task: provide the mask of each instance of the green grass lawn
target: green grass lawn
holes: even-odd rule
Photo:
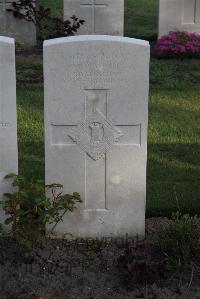
[[[125,36],[140,38],[151,40],[157,36],[158,30],[157,26],[158,22],[158,10],[159,0],[125,0]],[[63,7],[63,0],[38,0],[37,4],[46,7],[50,7],[53,15],[56,16],[61,16]]]
[[[158,33],[158,10],[159,0],[125,0],[125,36],[126,36],[145,39],[150,40],[152,40],[156,38]]]
[[[199,130],[200,120],[199,122],[200,108],[199,104],[200,90],[190,88],[186,90],[163,90],[165,89],[156,90],[152,89],[150,93],[149,118],[148,156],[147,189],[147,209],[150,214],[157,215],[167,214],[179,206],[185,211],[189,211],[193,213],[200,212],[200,199],[199,195],[200,187],[200,170],[199,149],[200,149]]]
[[[38,0],[37,3],[37,5],[40,5],[44,7],[48,7],[51,8],[52,15],[57,16],[61,16],[63,12],[63,0]]]
[[[169,60],[164,61],[152,59],[150,70],[149,128],[148,143],[147,195],[147,216],[169,215],[179,207],[183,212],[200,213],[200,103],[200,60],[187,60],[183,61]],[[18,114],[19,156],[19,172],[27,176],[34,176],[38,178],[44,178],[44,140],[43,117],[43,92],[42,77],[42,60],[38,58],[17,58],[17,76],[18,86],[17,90]],[[126,0],[126,15],[125,30],[127,35],[150,38],[157,33],[157,0]],[[55,15],[60,10],[59,1],[53,0]]]

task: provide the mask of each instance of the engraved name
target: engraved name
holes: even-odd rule
[[[97,55],[93,55],[90,57],[83,58],[81,54],[77,54],[76,56],[71,56],[69,60],[71,62],[66,64],[67,72],[67,80],[73,81],[82,80],[86,82],[88,81],[94,83],[98,83],[99,81],[107,83],[112,83],[113,79],[113,73],[115,73],[114,79],[122,81],[128,81],[129,77],[126,71],[127,68],[131,68],[134,69],[133,61],[134,61],[133,57],[128,57],[127,56],[125,60],[123,53],[116,53],[113,58],[107,57],[101,54]],[[123,69],[121,69],[123,76],[118,72],[119,66],[119,62],[123,59],[124,61]]]
[[[10,127],[13,125],[10,123],[5,123],[1,122],[0,125],[1,128],[5,128]]]

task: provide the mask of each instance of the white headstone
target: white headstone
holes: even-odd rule
[[[78,34],[91,34],[114,35],[119,35],[123,36],[124,28],[124,0],[64,0],[64,20],[69,19],[73,15],[75,15],[81,19],[85,20],[85,24],[78,30]]]
[[[18,162],[17,139],[17,127],[16,104],[16,93],[15,60],[15,50],[14,41],[12,38],[2,37],[0,35],[0,200],[4,199],[3,198],[3,194],[12,191],[10,180],[4,180],[5,176],[9,173],[18,173]],[[0,223],[4,223],[5,215],[2,209],[0,209]]]
[[[171,31],[184,31],[200,33],[200,0],[160,0],[159,19],[159,36],[162,36],[169,33]]]
[[[0,35],[2,35],[12,37],[16,39],[16,41],[24,44],[32,46],[36,44],[36,29],[33,23],[25,20],[16,18],[14,17],[12,12],[9,12],[6,10],[12,7],[12,0],[0,0]]]
[[[56,233],[70,233],[76,237],[118,236],[144,234],[145,220],[146,185],[147,135],[148,109],[149,63],[149,44],[145,41],[121,37],[105,36],[79,36],[45,41],[44,46],[45,105],[46,155],[46,184],[55,182],[63,183],[66,193],[79,192],[84,201],[72,215],[68,214],[63,222],[56,227]]]

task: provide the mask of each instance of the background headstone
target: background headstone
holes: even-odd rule
[[[162,36],[169,33],[171,31],[184,31],[200,33],[200,0],[160,0],[159,17],[159,36]]]
[[[86,21],[84,25],[79,29],[78,34],[91,34],[114,35],[119,35],[123,36],[124,30],[124,0],[64,0],[64,20],[69,19],[73,14],[82,19]]]
[[[4,178],[7,174],[12,172],[17,174],[18,170],[18,161],[17,138],[17,129],[16,96],[15,55],[15,50],[14,41],[12,38],[2,37],[0,35],[0,200],[4,199],[3,198],[3,194],[11,191],[12,189],[10,180],[5,180]],[[0,209],[0,223],[4,223],[5,215],[2,209]]]
[[[79,192],[84,201],[72,215],[68,214],[63,222],[56,227],[57,233],[70,233],[76,237],[117,236],[144,234],[145,222],[146,176],[147,143],[148,101],[149,71],[149,42],[129,38],[106,36],[80,36],[46,41],[44,45],[45,106],[46,154],[46,184],[59,182],[63,184],[66,192]]]
[[[8,12],[7,9],[11,7],[12,0],[0,0],[0,35],[8,36],[11,37],[15,38],[16,41],[24,44],[32,46],[36,44],[36,29],[33,23],[27,21],[22,19],[18,19],[14,17],[12,12]]]

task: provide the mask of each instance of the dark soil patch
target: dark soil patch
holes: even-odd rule
[[[158,272],[156,273],[151,268],[152,277],[145,282],[139,281],[124,268],[119,265],[119,257],[124,255],[124,239],[111,240],[107,239],[98,241],[88,240],[85,242],[81,240],[71,241],[64,239],[47,239],[42,242],[33,251],[26,253],[21,253],[13,239],[2,239],[0,243],[0,286],[1,290],[0,295],[0,299],[56,299],[85,298],[89,299],[126,298],[137,298],[160,299],[171,298],[169,299],[182,298],[195,299],[200,298],[199,276],[195,273],[192,277],[189,269],[187,273],[182,273],[181,276],[176,273],[165,273],[162,278]],[[148,255],[155,261],[157,266],[162,260],[162,255],[156,245],[154,238],[156,228],[161,222],[168,226],[168,220],[160,218],[147,219],[147,231],[146,246]]]

